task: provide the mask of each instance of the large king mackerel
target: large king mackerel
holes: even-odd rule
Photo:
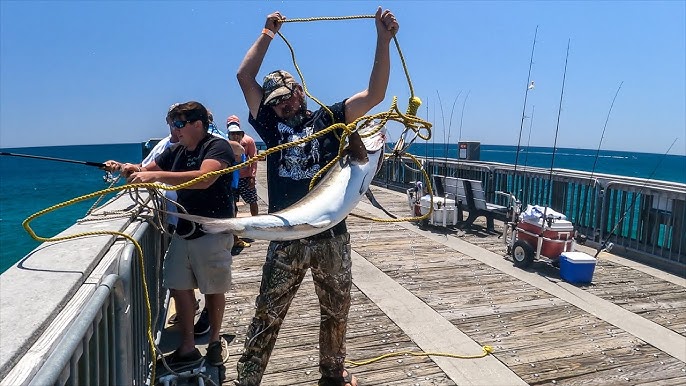
[[[308,193],[305,197],[286,209],[271,214],[225,219],[212,218],[183,214],[178,214],[178,216],[200,224],[203,231],[210,233],[232,233],[242,237],[267,240],[293,240],[305,238],[322,232],[341,222],[355,207],[368,189],[373,178],[380,168],[383,159],[386,136],[385,126],[370,136],[362,139],[356,132],[350,136],[344,155]],[[364,132],[372,132],[379,127],[376,125],[364,127]]]

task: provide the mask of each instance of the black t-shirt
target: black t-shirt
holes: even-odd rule
[[[199,170],[202,163],[205,159],[214,159],[229,165],[234,165],[234,154],[229,143],[224,139],[207,134],[192,152],[185,147],[178,144],[167,149],[156,158],[155,162],[162,170],[177,172]],[[190,214],[215,218],[228,218],[235,217],[233,199],[231,189],[231,174],[223,174],[211,185],[205,189],[182,189],[177,191],[179,204],[183,206]],[[176,232],[187,239],[195,239],[205,234],[196,226],[196,231],[189,235],[192,229],[192,224],[189,220],[179,219]]]
[[[312,177],[328,163],[337,156],[339,149],[341,130],[336,130],[298,146],[285,149],[267,156],[267,171],[269,206],[269,213],[285,209],[299,200],[307,194]],[[312,113],[309,119],[299,126],[294,128],[287,125],[277,117],[272,108],[261,105],[256,118],[250,115],[249,121],[268,148],[287,143],[293,142],[320,131],[335,123],[345,123],[344,101],[328,106],[334,117],[333,121],[327,111],[322,108]],[[332,228],[334,235],[346,232],[345,220]]]

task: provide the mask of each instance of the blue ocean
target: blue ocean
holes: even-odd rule
[[[9,156],[0,156],[0,272],[5,270],[40,244],[26,233],[21,224],[26,218],[37,212],[70,199],[107,188],[109,184],[104,181],[104,172],[98,168],[77,164]],[[558,148],[555,152],[554,167],[590,171],[595,167],[595,172],[686,183],[686,157],[682,156],[600,150],[598,157],[595,150]],[[82,161],[101,162],[111,159],[121,161],[140,162],[142,150],[141,143],[129,144],[88,145],[11,149],[1,149],[6,152],[35,155]],[[65,207],[35,219],[31,224],[38,235],[46,237],[54,236],[84,216],[95,202],[94,199]],[[523,166],[550,167],[553,149],[542,147],[520,148],[517,164]],[[515,164],[517,146],[481,145],[480,160]],[[457,159],[457,144],[413,144],[409,151],[413,154],[429,158],[447,156]]]

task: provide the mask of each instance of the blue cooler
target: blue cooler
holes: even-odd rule
[[[560,276],[566,281],[570,283],[591,283],[596,263],[596,258],[585,253],[581,252],[563,252],[560,257]]]

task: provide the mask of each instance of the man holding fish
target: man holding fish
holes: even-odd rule
[[[263,270],[262,284],[256,302],[256,312],[248,331],[244,352],[238,362],[238,386],[259,385],[276,341],[279,329],[294,296],[309,267],[312,274],[321,309],[320,336],[320,386],[356,386],[358,380],[343,367],[346,354],[345,340],[352,282],[350,237],[344,220],[320,233],[303,239],[287,240],[274,237],[269,246]],[[286,18],[279,11],[268,15],[263,31],[246,54],[237,72],[237,77],[249,109],[249,121],[269,148],[298,140],[340,122],[349,123],[360,117],[384,100],[390,73],[389,43],[400,27],[392,13],[379,7],[375,15],[377,41],[374,62],[367,89],[328,107],[333,117],[324,108],[313,112],[307,109],[304,90],[287,71],[279,70],[269,73],[261,84],[255,80],[272,39]],[[269,213],[281,211],[297,202],[307,194],[312,177],[338,154],[340,130],[337,134],[332,132],[295,147],[288,148],[267,157]],[[355,132],[350,138],[349,146],[362,145],[359,135]]]

